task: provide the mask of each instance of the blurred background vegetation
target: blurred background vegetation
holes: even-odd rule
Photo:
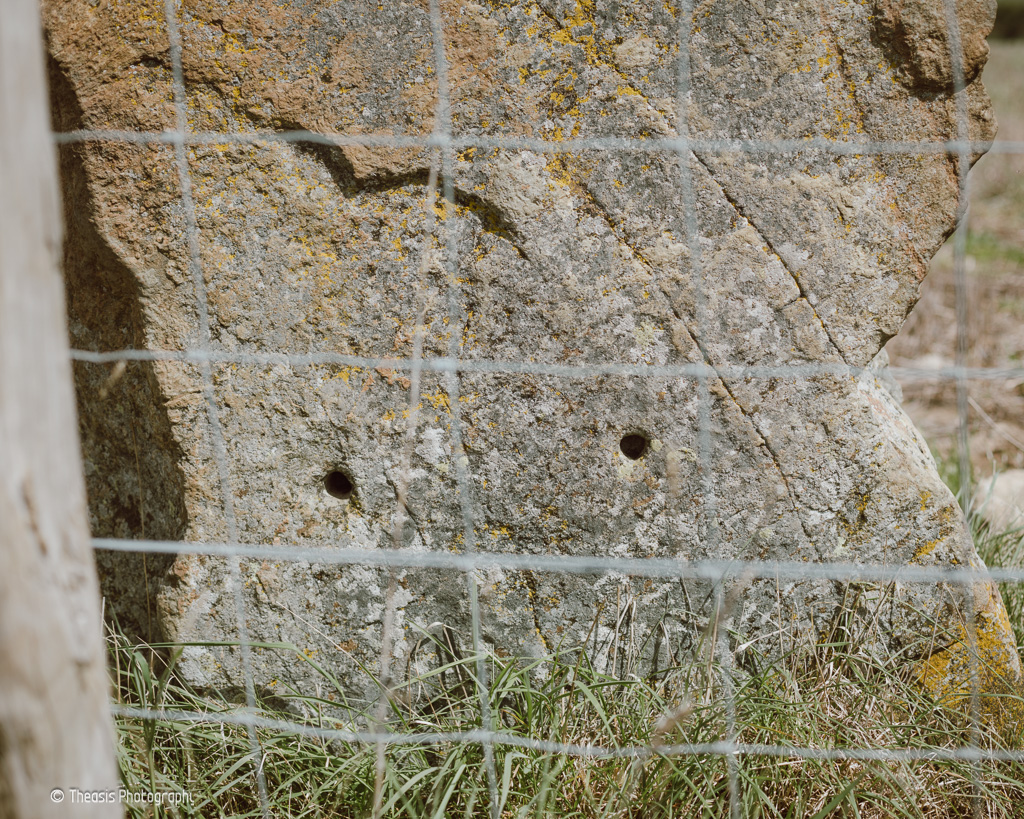
[[[993,38],[1015,38],[1024,37],[1024,0],[999,0],[996,24],[993,34]]]

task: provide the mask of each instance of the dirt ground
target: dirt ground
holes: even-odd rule
[[[1024,368],[1024,155],[988,154],[980,160],[970,174],[967,249],[968,367]],[[939,252],[923,285],[921,298],[898,336],[886,345],[893,365],[918,368],[952,366],[955,362],[957,330],[952,238]],[[989,381],[973,381],[969,383],[971,459],[976,479],[1011,468],[1024,468],[1024,377]],[[1024,40],[991,41],[991,57],[983,76],[993,102],[999,125],[998,140],[1024,141]],[[904,405],[938,455],[947,456],[954,451],[958,426],[955,383],[903,381]]]

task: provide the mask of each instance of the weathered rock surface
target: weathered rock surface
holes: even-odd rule
[[[271,143],[190,145],[188,153],[214,350],[410,357],[419,308],[424,309],[423,353],[483,361],[559,364],[869,365],[912,308],[929,259],[955,225],[958,161],[947,156],[703,151],[687,158],[645,149],[564,153],[461,147],[453,157],[454,206],[436,205],[434,237],[425,238],[429,149]],[[347,366],[264,366],[213,364],[218,413],[227,444],[231,500],[242,542],[390,548],[398,520],[407,440],[413,442],[399,545],[446,552],[466,549],[456,474],[460,459],[468,474],[475,549],[518,553],[980,566],[961,513],[940,479],[924,443],[875,372],[793,377],[726,374],[710,380],[710,450],[699,444],[698,384],[689,378],[461,372],[454,406],[440,375],[424,373],[418,412],[410,413],[410,372]],[[699,2],[688,44],[692,74],[687,114],[691,135],[720,139],[945,140],[958,135],[946,30],[927,2],[762,2]],[[185,2],[179,8],[190,129],[234,133],[292,130],[424,138],[446,123],[437,121],[438,80],[426,2]],[[671,2],[442,2],[451,130],[456,137],[671,137],[677,133],[678,18]],[[74,345],[92,349],[139,347],[179,350],[203,344],[188,256],[186,219],[171,146],[94,142],[63,152],[70,237],[66,252]],[[197,366],[164,361],[125,369],[80,365],[78,383],[94,531],[100,535],[218,541],[229,535]],[[737,580],[744,584],[730,626],[766,650],[814,641],[842,621],[859,640],[923,664],[937,686],[974,638],[1001,674],[1020,670],[999,595],[982,583],[969,595],[954,585]],[[484,641],[497,651],[534,655],[587,641],[598,662],[648,668],[684,658],[708,622],[712,595],[707,583],[493,571],[478,577]],[[175,124],[168,38],[161,2],[46,0],[58,126],[161,131]],[[378,666],[387,579],[380,570],[265,560],[244,563],[244,596],[253,640],[291,642],[333,669],[357,694],[372,688],[359,668]],[[181,555],[171,563],[102,557],[111,608],[125,621],[182,641],[238,638],[230,571],[222,559]],[[442,622],[467,639],[467,582],[455,572],[409,570],[398,575],[396,668],[404,675],[419,628]],[[971,137],[989,139],[995,130],[980,74],[994,4],[965,2],[960,7]],[[257,685],[268,691],[312,686],[307,665],[281,651],[255,654]],[[226,687],[241,684],[236,652],[194,647],[183,666],[195,682]],[[356,490],[347,501],[326,494],[323,477],[334,469],[349,475]],[[619,450],[627,434],[644,435],[648,451],[634,461]],[[690,214],[700,235],[693,249],[686,233]],[[978,634],[963,630],[973,605]],[[457,413],[464,453],[452,440]]]

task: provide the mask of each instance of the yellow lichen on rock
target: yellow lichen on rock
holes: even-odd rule
[[[977,693],[979,716],[1008,743],[1019,744],[1024,725],[1024,709],[1020,697],[1024,684],[1024,676],[1011,624],[995,583],[974,585],[977,615],[973,623],[960,620],[951,629],[956,638],[945,648],[934,652],[915,668],[917,679],[929,693],[946,707],[970,709],[972,697]]]

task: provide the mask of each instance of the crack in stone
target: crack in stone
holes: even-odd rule
[[[798,520],[810,545],[814,547],[814,540],[803,517],[799,512],[800,506],[776,452],[754,419],[742,406],[700,342],[686,325],[685,319],[670,301],[666,299],[672,312],[681,323],[688,337],[701,354],[706,364],[713,369],[726,394],[760,438],[764,451],[769,455],[786,489]],[[799,279],[784,261],[764,232],[743,210],[699,154],[693,151],[691,154],[719,189],[736,213],[750,224],[780,262],[795,284],[802,298],[806,301],[836,352],[845,364],[849,363],[843,350],[808,298],[808,294]],[[654,265],[634,243],[623,226],[617,224],[586,183],[580,180],[580,188],[600,214],[614,236],[642,262],[654,279]],[[621,79],[627,82],[632,90],[663,118],[665,114],[650,102],[646,95],[634,88],[630,78],[613,63],[603,59],[596,53],[599,65],[614,72]],[[834,42],[842,76],[845,82],[849,84],[848,70],[840,46]],[[538,2],[536,7],[561,31],[569,30]],[[544,641],[532,596],[531,607],[537,632]],[[527,579],[533,596],[536,592],[533,579]],[[525,259],[525,254],[517,244],[512,243]],[[664,119],[662,125],[668,126]]]
[[[637,258],[641,260],[648,268],[653,279],[657,278],[654,272],[655,265],[637,246],[628,234],[624,225],[616,224],[608,210],[603,206],[582,177],[579,183],[580,190],[585,193],[590,202],[603,218],[612,234],[620,242]]]
[[[767,437],[762,431],[754,419],[743,407],[737,399],[702,344],[686,324],[686,320],[673,305],[671,299],[665,298],[669,308],[680,322],[690,340],[699,351],[705,363],[714,370],[718,379],[729,398],[760,438],[761,444],[775,466],[791,500],[793,510],[810,545],[815,546],[814,540],[800,512],[800,505],[785,473],[782,468],[778,455],[771,446]],[[649,269],[653,278],[653,265],[643,254],[632,245],[628,238],[620,236],[611,217],[585,184],[581,184],[582,189],[607,222],[614,235],[640,259]]]
[[[686,324],[685,319],[670,301],[666,299],[672,312],[681,323],[689,339],[700,352],[706,364],[714,370],[724,392],[757,434],[765,451],[771,459],[786,489],[802,529],[810,544],[814,547],[814,540],[799,510],[800,506],[777,453],[754,419],[739,402],[701,343]],[[790,269],[760,226],[751,218],[728,191],[700,154],[690,153],[719,189],[736,213],[750,224],[777,258],[798,289],[800,297],[789,302],[783,309],[802,298],[807,302],[835,351],[845,363],[849,364],[845,353],[827,325],[808,298],[809,293],[795,273]],[[624,227],[617,224],[586,183],[581,179],[580,188],[603,218],[612,234],[645,266],[653,278],[655,265],[636,245]],[[663,112],[651,103],[647,96],[634,87],[631,78],[594,47],[594,55],[599,66],[612,72],[662,117],[662,124],[669,128]],[[838,68],[845,84],[850,88],[852,81],[842,48],[831,29],[824,21],[827,17],[822,9],[823,26],[828,31],[837,56]],[[527,584],[531,591],[530,600],[534,623],[541,640],[545,643],[536,609],[536,580],[527,572]],[[559,31],[568,32],[568,28],[541,4],[536,2],[536,7]],[[510,231],[506,229],[496,233],[510,242],[524,260],[529,261],[529,257],[519,243],[509,238]],[[403,500],[399,498],[400,503],[422,536],[418,522]],[[498,212],[491,204],[475,197],[476,202],[491,211]],[[855,107],[859,125],[863,127],[862,112]],[[491,232],[485,223],[484,230]]]
[[[717,378],[725,392],[744,418],[751,426],[761,440],[761,444],[771,459],[790,497],[794,511],[811,546],[815,546],[814,541],[800,512],[800,506],[786,474],[782,468],[778,455],[769,443],[769,439],[761,430],[751,414],[746,411],[734,395],[725,378],[720,372],[703,346],[689,328],[685,328],[689,337],[700,352],[705,363],[715,371]],[[685,326],[685,321],[672,306],[673,312]]]
[[[799,278],[791,271],[764,232],[740,207],[738,203],[728,192],[723,184],[712,171],[705,160],[696,152],[691,153],[720,190],[737,214],[744,218],[757,232],[771,250],[779,259],[783,267],[793,280],[802,296],[807,302],[833,347],[844,363],[849,364],[845,352],[839,344],[828,327],[809,300]],[[628,83],[630,89],[645,102],[662,118],[662,125],[667,128],[671,128],[662,111],[655,106],[647,96],[634,87],[629,77],[613,63],[599,58],[599,65],[613,71],[619,78]],[[841,73],[845,82],[849,85],[850,81],[842,50],[836,41],[835,46]],[[562,31],[569,30],[538,3],[537,8]],[[648,260],[625,240],[622,240],[637,256],[650,264]],[[603,209],[598,205],[610,227],[614,228],[614,224]],[[593,202],[595,196],[583,185]]]
[[[730,399],[743,416],[749,422],[760,438],[764,448],[771,458],[787,490],[794,508],[794,511],[804,533],[808,540],[809,545],[817,551],[815,541],[809,530],[803,517],[800,513],[801,506],[791,485],[786,474],[783,470],[778,454],[771,445],[769,439],[760,428],[752,416],[747,412],[736,398],[724,377],[719,374],[718,378]],[[698,346],[710,366],[718,373],[717,369],[704,352],[703,348]]]
[[[801,295],[811,309],[812,313],[827,336],[835,351],[846,364],[850,364],[844,351],[832,334],[827,325],[819,315],[808,297],[809,293],[802,284],[799,277],[791,270],[773,244],[759,225],[745,211],[717,178],[700,155],[693,153],[694,157],[711,179],[720,189],[724,198],[728,201],[738,215],[747,221],[754,229],[772,252],[779,260],[783,268],[790,276]]]
[[[545,650],[550,651],[550,647],[542,629],[537,608],[539,601],[539,596],[536,576],[533,571],[527,570],[523,572],[526,584],[528,588],[528,598],[535,630]]]
[[[686,320],[672,304],[670,299],[666,299],[669,306],[675,316],[682,324],[689,338],[700,352],[706,364],[714,369],[726,392],[742,415],[746,418],[761,439],[764,447],[773,461],[788,492],[802,528],[813,547],[814,543],[802,517],[797,510],[800,508],[794,492],[782,467],[777,454],[771,446],[766,435],[761,430],[751,415],[746,412],[711,359],[703,345],[686,325]],[[586,184],[582,182],[581,187],[588,197],[604,218],[615,236],[639,258],[650,270],[652,277],[654,265],[630,242],[628,236],[620,236],[610,215],[607,211],[599,202]],[[737,213],[746,218],[738,208]],[[796,299],[789,303],[794,303],[800,299]],[[800,298],[807,298],[801,294]],[[621,232],[625,234],[624,227]],[[698,157],[698,161],[704,164]]]
[[[784,261],[764,232],[739,205],[737,201],[732,197],[701,155],[693,152],[694,158],[699,162],[713,182],[717,185],[736,212],[751,224],[779,260],[796,285],[801,295],[805,299],[836,352],[845,364],[850,364],[845,351],[808,298],[809,293],[802,284],[799,279]],[[610,70],[626,83],[631,90],[652,108],[662,119],[662,125],[667,128],[671,128],[663,113],[647,96],[634,87],[629,76],[617,66],[598,52],[595,45],[595,53],[599,66]],[[821,13],[823,28],[828,31],[837,57],[838,69],[845,85],[849,88],[854,88],[853,82],[843,49],[831,27],[825,22],[828,18],[822,6]],[[536,3],[538,10],[561,31],[569,31],[557,18],[539,3]],[[859,126],[863,129],[863,113],[855,104],[854,108]],[[911,247],[914,256],[921,262],[921,257],[916,248]],[[645,258],[631,247],[639,258]]]
[[[426,538],[420,523],[417,517],[412,511],[406,499],[406,491],[400,491],[398,486],[394,480],[385,473],[385,479],[395,493],[397,505],[403,510],[405,514],[412,523],[416,531],[420,536],[422,544],[426,545]],[[403,539],[401,529],[397,533],[399,538]],[[396,543],[397,548],[406,544]]]

